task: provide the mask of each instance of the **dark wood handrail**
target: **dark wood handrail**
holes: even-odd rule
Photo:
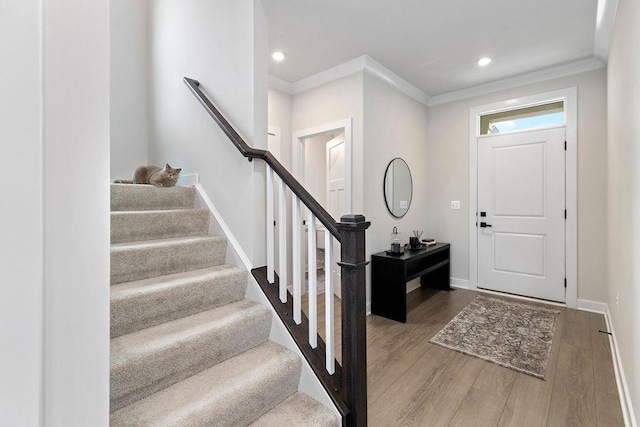
[[[268,298],[276,312],[290,331],[293,338],[335,404],[342,417],[342,424],[346,427],[356,426],[363,427],[367,426],[366,317],[366,268],[365,231],[371,224],[361,215],[344,215],[338,224],[328,213],[268,150],[256,149],[248,145],[201,90],[197,80],[185,77],[184,81],[203,106],[233,143],[241,154],[250,160],[257,159],[265,161],[279,177],[341,244],[341,274],[342,364],[333,375],[328,375],[325,370],[323,345],[312,349],[308,343],[308,327],[296,324],[292,316],[293,308],[288,298],[288,305],[280,303],[276,284],[267,280],[266,267],[253,269],[252,274]],[[322,345],[322,339],[318,337],[318,342]]]
[[[331,233],[335,239],[341,242],[341,234],[336,226],[336,222],[331,216],[316,200],[289,172],[268,150],[257,149],[249,146],[202,91],[200,88],[200,83],[196,80],[184,76],[184,81],[206,110],[232,142],[242,155],[250,160],[257,159],[265,161],[293,192],[315,216]]]

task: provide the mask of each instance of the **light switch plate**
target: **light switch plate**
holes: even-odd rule
[[[459,210],[460,208],[460,201],[451,201],[451,209],[455,210]]]

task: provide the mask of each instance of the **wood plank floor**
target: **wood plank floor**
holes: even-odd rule
[[[469,356],[434,345],[427,342],[479,293],[472,291],[460,290],[444,291],[417,289],[408,295],[408,320],[403,324],[373,315],[367,317],[368,367],[368,426],[582,426],[624,426],[614,374],[608,336],[597,331],[606,329],[603,315],[557,307],[559,312],[546,378],[542,380]],[[324,294],[318,295],[318,329],[324,337]],[[340,337],[340,317],[336,321],[336,336]],[[340,300],[335,298],[336,312],[340,312]],[[340,359],[340,342],[336,346],[336,356]],[[303,308],[308,305],[303,297]]]

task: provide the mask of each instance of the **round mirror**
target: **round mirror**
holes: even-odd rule
[[[402,158],[395,158],[388,165],[385,173],[384,182],[384,194],[386,205],[389,211],[394,217],[399,218],[403,217],[407,212],[410,206],[412,197],[412,177],[407,163]]]

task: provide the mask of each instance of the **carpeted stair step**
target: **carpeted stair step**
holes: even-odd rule
[[[272,408],[297,391],[301,368],[301,361],[295,353],[273,342],[268,342],[210,368],[111,414],[110,426],[244,426],[257,419]],[[286,423],[280,425],[298,425],[291,423]]]
[[[271,324],[271,312],[265,307],[252,301],[244,300],[119,337],[111,340],[111,373],[110,377],[111,395],[111,411],[115,411],[206,369],[256,346],[266,341],[269,335]],[[264,359],[253,359],[254,364],[262,364]]]
[[[163,210],[172,209],[190,209],[194,208],[195,202],[195,187],[157,187],[150,185],[122,184],[111,184],[111,211]]]
[[[209,224],[209,212],[205,209],[182,209],[176,210],[134,211],[120,211],[111,213],[111,243],[120,243],[153,240],[201,235],[207,235]]]
[[[303,393],[296,392],[251,424],[250,427],[269,427],[292,426],[319,427],[337,427],[341,425],[340,421],[336,415],[330,410],[312,398]]]
[[[248,275],[245,269],[226,265],[209,268],[119,284],[111,286],[111,338],[113,338],[184,317],[244,299]]]
[[[226,256],[226,238],[217,236],[199,236],[195,237],[179,238],[142,242],[112,244],[111,249],[111,285],[115,284],[192,270],[210,267],[223,264]]]

